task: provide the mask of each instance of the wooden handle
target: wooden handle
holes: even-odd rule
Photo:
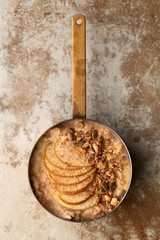
[[[72,19],[72,112],[73,118],[85,118],[86,116],[86,21],[84,16],[82,15],[74,15]]]

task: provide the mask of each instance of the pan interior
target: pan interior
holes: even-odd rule
[[[34,194],[39,203],[48,211],[55,216],[66,220],[78,222],[89,221],[97,219],[106,215],[113,211],[122,201],[126,195],[130,185],[132,173],[132,169],[131,160],[129,153],[126,146],[120,137],[111,129],[105,125],[91,120],[83,119],[73,119],[61,122],[48,129],[38,140],[34,147],[30,157],[28,172],[29,174],[29,181]],[[59,205],[52,197],[50,193],[51,188],[53,183],[50,182],[47,176],[44,162],[46,146],[54,139],[59,139],[59,132],[64,129],[74,128],[79,125],[80,128],[85,129],[89,126],[91,130],[95,129],[102,134],[106,132],[105,131],[109,133],[111,137],[122,144],[124,153],[125,153],[127,163],[123,170],[123,176],[125,180],[123,188],[123,192],[119,198],[119,202],[116,207],[115,207],[109,212],[105,212],[102,214],[92,214],[93,212],[87,214],[83,214],[90,210],[82,211],[78,210],[68,209]]]

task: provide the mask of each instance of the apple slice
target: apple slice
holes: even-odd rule
[[[64,163],[68,163],[66,164],[77,167],[86,166],[90,166],[90,165],[86,157],[85,152],[81,151],[79,151],[79,148],[75,148],[74,145],[69,142],[70,141],[64,142],[60,139],[56,141],[55,146],[55,152],[56,156]]]
[[[69,166],[68,164],[63,162],[58,158],[57,157],[54,150],[54,145],[53,143],[48,145],[47,146],[45,150],[45,154],[48,159],[50,162],[52,164],[57,167],[64,169],[65,169]],[[70,169],[75,169],[79,167],[70,166]]]
[[[92,183],[95,177],[95,175],[93,174],[81,182],[74,184],[69,185],[65,185],[55,184],[56,189],[61,193],[71,195],[73,195],[83,191]]]
[[[75,184],[81,182],[86,179],[93,174],[96,170],[97,169],[93,168],[90,170],[85,174],[78,176],[69,177],[63,176],[59,176],[55,174],[52,172],[49,173],[50,176],[53,181],[57,184],[67,185],[71,184]]]
[[[69,195],[61,194],[59,196],[62,201],[68,204],[78,204],[83,202],[87,200],[93,193],[95,189],[95,187],[96,186],[92,185],[90,186],[84,191],[73,195]]]
[[[46,174],[51,183],[54,183],[53,179],[50,177],[50,173],[47,169],[46,171]]]
[[[84,202],[77,204],[68,204],[64,202],[64,201],[60,199],[59,194],[59,193],[53,190],[50,190],[51,197],[59,204],[62,206],[63,206],[69,209],[78,210],[83,210],[93,207],[96,203],[97,200],[95,195],[93,195]]]
[[[45,156],[44,161],[45,166],[48,170],[49,171],[50,171],[57,175],[62,176],[70,177],[79,176],[85,174],[93,168],[91,166],[87,167],[82,167],[78,169],[76,169],[74,170],[69,168],[69,167],[65,169],[62,169],[55,166],[51,164],[47,158]]]

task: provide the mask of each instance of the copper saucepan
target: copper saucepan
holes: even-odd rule
[[[75,119],[79,120],[83,118],[83,121],[87,121],[92,123],[94,122],[101,126],[105,127],[107,129],[112,132],[112,133],[116,138],[120,140],[127,152],[129,161],[130,169],[130,174],[129,178],[128,187],[125,193],[121,199],[120,202],[110,213],[118,207],[125,197],[129,189],[131,181],[132,175],[132,164],[130,155],[126,146],[122,140],[118,135],[118,134],[111,129],[107,126],[97,122],[90,120],[85,120],[86,116],[86,20],[84,16],[79,14],[74,16],[73,15],[72,22],[72,113],[73,119],[67,120],[63,122],[57,124],[48,129],[38,140],[33,149],[30,157],[28,170],[29,178],[30,185],[37,199],[45,209],[52,213],[54,216],[58,217],[45,207],[35,194],[32,182],[30,178],[34,159],[32,157],[34,152],[37,147],[37,143],[40,141],[43,136],[47,134],[49,130],[54,128],[63,123],[71,122]],[[106,214],[102,216],[103,217],[109,214],[109,213]],[[77,222],[79,221],[74,221]]]

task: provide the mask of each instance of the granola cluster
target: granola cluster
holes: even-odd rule
[[[79,122],[80,127],[78,131],[73,128],[69,128],[66,135],[67,139],[73,143],[75,148],[80,152],[84,153],[90,164],[96,168],[95,188],[95,192],[97,197],[97,205],[102,204],[108,204],[109,210],[110,212],[117,204],[118,206],[119,201],[118,197],[113,196],[113,193],[117,186],[116,179],[116,171],[123,171],[123,166],[120,161],[117,161],[118,155],[114,148],[111,137],[106,138],[98,133],[97,129],[84,130],[81,122]],[[122,146],[117,146],[120,147]]]

